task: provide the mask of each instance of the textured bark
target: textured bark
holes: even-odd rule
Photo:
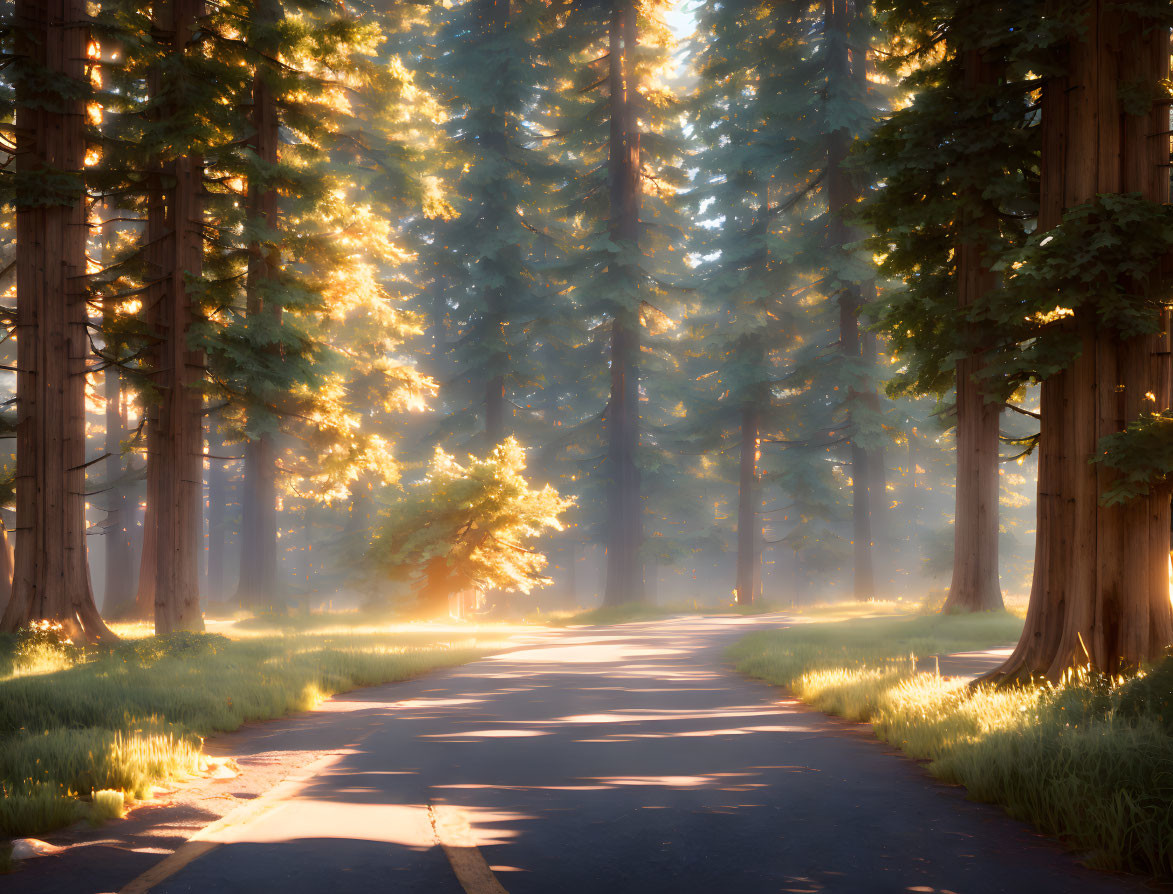
[[[608,518],[607,569],[604,603],[617,604],[644,599],[644,572],[642,555],[643,527],[640,474],[637,455],[640,441],[639,388],[640,323],[638,306],[617,310],[611,324],[611,371],[610,396],[605,415],[608,444],[606,457]],[[608,165],[610,184],[610,230],[612,241],[630,251],[639,243],[641,202],[640,137],[631,96],[637,88],[633,80],[636,42],[636,11],[631,0],[619,0],[614,4],[609,34],[610,135]],[[637,274],[625,261],[613,263],[612,278],[619,293],[629,292]]]
[[[43,204],[43,194],[30,202],[19,188],[16,202],[17,372],[16,550],[13,591],[0,626],[10,632],[39,619],[59,622],[67,635],[77,642],[114,639],[94,604],[87,558],[85,508],[85,374],[88,355],[85,262],[87,226],[81,177],[84,163],[85,69],[89,31],[86,4],[81,0],[18,0],[13,13],[17,57],[51,74],[55,81],[70,79],[78,85],[76,100],[45,89],[45,76],[28,76],[17,81],[15,170],[23,180],[41,175],[75,174],[77,187],[55,204]]]
[[[1077,313],[1071,323],[1083,350],[1069,368],[1043,382],[1035,566],[1025,631],[1014,653],[992,677],[1013,679],[1037,674],[1056,680],[1071,666],[1090,664],[1111,674],[1155,658],[1173,641],[1173,625],[1168,578],[1170,524],[1168,491],[1162,490],[1120,506],[1100,506],[1099,496],[1112,479],[1110,470],[1090,463],[1100,437],[1120,430],[1139,413],[1170,408],[1169,319],[1161,336],[1122,339],[1090,311]],[[1168,201],[1169,142],[1166,106],[1154,104],[1148,115],[1128,115],[1120,108],[1119,83],[1154,85],[1167,74],[1169,30],[1145,27],[1135,14],[1101,0],[1090,3],[1085,35],[1067,45],[1067,75],[1051,78],[1044,84],[1041,231],[1056,225],[1065,209],[1103,193],[1137,192],[1154,201]]]
[[[188,339],[196,314],[185,278],[199,276],[202,270],[202,224],[203,162],[195,156],[182,156],[166,162],[162,178],[164,185],[159,258],[163,264],[149,292],[158,346],[152,380],[158,395],[157,418],[149,461],[158,465],[154,510],[156,551],[154,620],[156,633],[204,630],[199,596],[199,558],[203,457],[202,399],[198,389],[204,366],[202,353],[188,348]],[[204,12],[204,0],[172,0],[154,6],[153,23],[157,39],[168,46],[169,54],[183,55]]]
[[[740,445],[736,576],[736,600],[738,604],[752,604],[761,592],[761,529],[759,519],[760,500],[758,484],[757,454],[759,447],[760,420],[758,411],[753,407],[743,408]]]
[[[943,611],[948,612],[994,611],[1004,609],[998,570],[999,494],[999,440],[1000,404],[987,400],[976,378],[985,363],[980,346],[958,361],[956,372],[957,427],[956,434],[956,490],[953,576]],[[996,288],[996,273],[990,268],[983,246],[970,237],[960,240],[956,252],[957,304],[962,311]],[[977,50],[966,50],[962,60],[964,85],[973,92],[998,82],[998,70]],[[987,208],[967,224],[978,223],[993,230],[995,209]]]
[[[278,598],[277,560],[277,515],[276,456],[272,433],[267,432],[247,441],[245,448],[245,477],[242,502],[241,554],[238,598],[242,604],[257,607],[272,606]],[[257,65],[254,83],[252,122],[255,130],[251,145],[259,159],[268,166],[276,165],[278,159],[279,125],[277,105],[266,62]],[[280,267],[280,252],[277,244],[256,242],[250,245],[246,290],[246,310],[250,317],[268,313],[278,323],[281,315],[281,306],[263,303],[262,294],[265,281],[275,276]],[[247,199],[248,217],[254,226],[273,232],[279,228],[277,192],[266,184],[250,181]],[[254,20],[265,25],[279,21],[282,7],[274,0],[262,0],[255,5]]]
[[[872,543],[870,476],[873,464],[866,449],[860,446],[853,434],[850,447],[852,499],[853,594],[856,599],[869,600],[875,597]],[[845,128],[828,134],[826,189],[828,208],[828,245],[834,251],[858,238],[843,216],[857,201],[860,193],[845,167],[852,135]],[[849,41],[849,29],[857,8],[846,0],[825,0],[824,11],[828,54],[827,67],[828,79],[845,87],[852,78],[866,75],[865,60],[852,51]],[[842,353],[858,367],[863,359],[859,322],[861,295],[858,285],[842,283],[837,296],[840,313],[840,341]],[[847,394],[847,429],[852,432],[857,409],[866,403],[867,395],[852,385]]]
[[[13,550],[8,538],[6,526],[2,517],[0,517],[0,615],[2,615],[10,599],[14,575],[14,559]]]

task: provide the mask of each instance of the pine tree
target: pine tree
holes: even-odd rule
[[[865,217],[877,231],[872,244],[883,257],[879,271],[902,281],[903,288],[887,297],[881,321],[906,365],[891,387],[892,394],[929,393],[944,397],[952,386],[955,397],[957,454],[953,573],[946,611],[989,611],[1003,607],[998,573],[1000,384],[988,381],[984,348],[999,336],[972,314],[998,286],[997,263],[1022,240],[1036,201],[1037,179],[1028,72],[1015,37],[1032,11],[1028,3],[1009,13],[999,4],[942,3],[911,7],[895,4],[883,11],[893,24],[893,43],[902,50],[890,63],[891,68],[928,57],[906,77],[905,88],[914,93],[911,104],[893,114],[874,134],[858,162],[881,177],[885,186],[865,203]]]
[[[87,6],[79,0],[17,0],[12,24],[16,45],[9,72],[16,89],[15,169],[10,183],[15,195],[17,223],[18,437],[16,483],[18,537],[12,595],[0,625],[10,632],[38,619],[60,623],[65,633],[77,642],[114,638],[98,614],[91,587],[85,540],[85,376],[88,355],[85,274],[87,220],[84,184],[86,99],[90,91],[86,70],[89,41]]]
[[[443,300],[452,343],[448,358],[456,370],[445,384],[445,402],[452,407],[443,425],[454,432],[480,432],[491,446],[513,432],[531,441],[539,437],[528,414],[518,411],[539,376],[532,363],[531,343],[559,317],[550,286],[537,266],[551,242],[543,216],[547,212],[549,191],[559,172],[545,153],[532,121],[541,109],[549,75],[541,44],[540,21],[541,5],[523,0],[469,0],[441,12],[446,17],[436,37],[441,50],[432,84],[445,103],[450,139],[444,164],[457,172],[450,186],[456,217],[438,227],[427,255],[444,266]]]

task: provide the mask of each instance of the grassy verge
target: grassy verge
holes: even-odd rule
[[[42,834],[82,818],[99,819],[120,814],[126,804],[149,796],[155,785],[199,771],[202,737],[236,728],[246,721],[267,719],[311,708],[327,696],[359,687],[407,679],[433,669],[459,664],[485,653],[492,635],[438,629],[387,629],[328,634],[307,634],[233,639],[217,634],[129,638],[113,647],[81,651],[43,635],[0,638],[0,832],[15,836]]]
[[[962,681],[916,672],[912,656],[992,647],[1013,640],[1022,621],[1007,615],[895,618],[808,625],[748,636],[730,650],[740,671],[791,689],[797,696],[821,710],[872,723],[877,735],[927,764],[940,779],[966,786],[972,798],[1003,805],[1013,815],[1065,840],[1094,866],[1173,877],[1173,655],[1141,677],[1117,680],[1080,673],[1057,687],[1041,685],[1018,688],[967,687]]]

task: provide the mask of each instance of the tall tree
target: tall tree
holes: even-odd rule
[[[616,308],[610,323],[610,395],[605,415],[607,431],[607,498],[608,510],[607,579],[604,600],[608,605],[643,599],[644,574],[641,550],[643,538],[643,508],[637,453],[640,441],[639,382],[640,344],[640,308],[637,300]],[[635,3],[630,0],[615,0],[608,33],[609,144],[608,163],[610,205],[608,230],[617,250],[609,270],[612,286],[619,295],[630,293],[638,272],[635,262],[640,240],[641,184],[640,130],[635,110],[637,30]]]
[[[1000,286],[999,263],[1023,240],[1037,203],[1036,134],[1029,98],[1035,85],[1019,34],[1032,11],[1028,2],[1010,14],[1001,4],[947,2],[931,4],[884,4],[896,51],[888,67],[906,67],[904,86],[913,101],[890,116],[869,141],[859,159],[881,178],[885,186],[864,202],[864,217],[877,231],[871,245],[883,256],[879,271],[902,282],[888,293],[880,319],[904,365],[888,387],[892,396],[929,393],[944,399],[953,390],[956,425],[956,493],[953,570],[946,611],[982,611],[1002,608],[998,563],[1000,415],[1005,396],[999,370],[988,368],[986,349],[1003,335],[982,315]]]
[[[148,482],[155,470],[153,514],[156,553],[154,618],[156,633],[203,629],[199,592],[199,544],[202,527],[203,415],[201,383],[204,369],[203,353],[189,346],[197,313],[192,284],[201,278],[203,248],[203,162],[196,147],[174,137],[171,129],[188,115],[182,103],[191,101],[192,74],[183,64],[185,55],[201,52],[197,43],[205,0],[170,0],[153,6],[152,29],[155,39],[164,45],[167,58],[155,69],[151,93],[166,129],[156,184],[148,206],[147,228],[149,276],[147,295],[147,317],[156,341],[152,381],[158,402],[152,426],[148,431]]]
[[[272,297],[281,263],[276,182],[280,123],[277,104],[279,69],[279,24],[284,15],[280,0],[263,0],[254,5],[251,16],[254,63],[250,145],[256,161],[247,182],[246,227],[253,238],[249,245],[246,290],[246,324],[266,345],[274,363],[280,363],[281,347],[274,333],[281,325],[281,304]],[[277,594],[277,471],[273,429],[255,417],[249,420],[251,431],[244,449],[244,482],[242,499],[241,558],[237,597],[243,604],[270,605]]]
[[[866,90],[868,4],[847,0],[825,0],[823,15],[823,41],[827,134],[826,162],[827,244],[832,256],[846,254],[846,247],[861,237],[850,225],[849,216],[862,191],[846,164],[855,133],[852,123],[853,114],[839,107],[845,101],[859,103],[859,89]],[[860,417],[866,413],[866,394],[874,387],[870,382],[875,359],[865,356],[859,321],[861,308],[868,298],[861,283],[843,274],[841,259],[833,268],[825,288],[831,289],[840,309],[840,345],[851,381],[847,383],[846,424],[850,433],[850,458],[852,501],[853,593],[858,600],[875,598],[871,488],[874,462],[858,430]]]
[[[510,433],[535,441],[532,414],[524,412],[524,396],[541,376],[532,363],[531,344],[559,315],[544,274],[537,266],[550,241],[545,220],[551,187],[559,172],[543,149],[533,122],[548,87],[548,64],[542,52],[541,5],[527,0],[468,0],[448,8],[434,7],[441,24],[436,39],[441,48],[432,85],[446,106],[449,143],[439,155],[445,166],[457,172],[450,187],[455,218],[435,226],[434,240],[423,249],[426,257],[445,268],[437,273],[431,297],[442,296],[443,306],[431,315],[435,327],[444,319],[452,329],[451,360],[455,374],[445,379],[445,428],[459,434],[474,432],[492,447]]]
[[[57,622],[74,641],[94,641],[114,637],[98,614],[92,593],[85,539],[85,379],[88,351],[85,276],[87,225],[84,185],[85,141],[85,104],[89,89],[86,69],[89,32],[88,10],[82,0],[18,0],[13,11],[16,52],[11,68],[16,84],[15,197],[17,221],[17,339],[18,343],[17,538],[13,592],[0,626],[11,631],[39,618]]]
[[[1168,486],[1171,385],[1168,255],[1173,233],[1173,208],[1169,203],[1169,135],[1167,90],[1171,12],[1167,4],[1129,4],[1100,0],[1071,3],[1055,47],[1060,64],[1043,83],[1039,231],[1010,268],[1003,319],[1021,319],[1024,309],[1037,328],[1027,355],[1042,383],[1035,567],[1026,625],[1017,649],[994,676],[1015,678],[1040,674],[1056,680],[1071,666],[1090,664],[1110,674],[1158,657],[1173,640],[1169,579],[1170,511]]]

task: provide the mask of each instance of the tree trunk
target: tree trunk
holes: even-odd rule
[[[1004,607],[1000,586],[998,560],[999,510],[999,442],[1000,404],[988,401],[977,378],[985,362],[980,346],[958,361],[956,371],[956,490],[953,575],[943,612],[1001,611]],[[996,273],[990,268],[984,246],[976,242],[970,234],[963,234],[956,251],[957,306],[961,312],[997,287]],[[981,90],[998,82],[998,72],[978,49],[965,50],[962,61],[964,86],[975,102]],[[995,210],[989,207],[979,219],[962,222],[967,229],[977,223],[984,229],[996,227]]]
[[[227,508],[229,496],[226,446],[216,418],[208,417],[209,466],[207,474],[207,562],[206,585],[209,600],[220,602],[225,598],[225,582],[227,526]]]
[[[245,480],[242,506],[241,555],[238,597],[244,606],[271,607],[277,600],[277,503],[276,458],[273,433],[265,432],[249,440],[245,446]],[[279,118],[268,62],[259,62],[255,72],[252,120],[255,131],[251,144],[259,160],[267,167],[275,166],[278,160]],[[280,267],[280,248],[275,242],[250,243],[246,290],[246,310],[250,317],[268,313],[278,325],[281,315],[280,304],[265,304],[262,297],[266,281],[275,277]],[[278,195],[274,188],[253,178],[249,183],[247,201],[248,218],[253,228],[275,233],[279,229]],[[273,0],[261,0],[255,6],[254,19],[259,26],[268,27],[281,20],[281,5]],[[274,48],[259,46],[259,50],[275,57]]]
[[[0,622],[0,629],[13,631],[35,620],[57,621],[75,642],[114,639],[94,603],[87,556],[85,508],[85,376],[88,354],[85,272],[87,228],[83,185],[86,72],[89,20],[84,0],[17,0],[14,11],[16,58],[31,69],[16,81],[15,169],[19,179],[16,200],[17,374],[16,553],[12,596]],[[51,186],[35,187],[38,177]]]
[[[738,523],[738,542],[736,576],[736,600],[738,604],[752,604],[760,590],[761,584],[760,524],[759,517],[760,500],[758,486],[757,454],[759,445],[759,415],[757,409],[748,406],[743,409],[740,448]]]
[[[203,353],[188,349],[188,337],[196,315],[185,278],[199,276],[202,270],[202,218],[203,164],[201,159],[186,155],[166,162],[163,174],[165,185],[160,257],[164,264],[154,290],[158,365],[152,378],[159,397],[152,461],[159,465],[155,507],[156,571],[154,614],[156,634],[204,630],[199,594],[199,559],[203,458],[203,408],[198,386],[204,367]],[[172,0],[154,6],[153,25],[160,40],[169,44],[169,54],[182,57],[204,11],[204,0]]]
[[[506,297],[501,288],[490,288],[486,296],[492,344],[496,351],[490,363],[485,395],[485,431],[489,449],[493,448],[505,438],[508,409],[506,398],[506,379],[502,365],[508,358],[504,313]],[[482,35],[485,39],[492,40],[510,26],[511,0],[481,0],[481,21]],[[495,153],[500,162],[508,164],[508,133],[509,122],[506,115],[496,112],[486,133],[481,134],[486,151]],[[497,221],[492,220],[485,222],[491,226],[497,225]],[[500,209],[500,213],[509,214],[511,209]],[[522,262],[519,254],[516,262]]]
[[[1124,339],[1097,319],[1095,308],[1079,309],[1071,323],[1083,350],[1070,367],[1044,381],[1042,391],[1035,568],[1025,629],[1015,652],[991,677],[1017,679],[1036,674],[1056,680],[1070,667],[1089,664],[1111,674],[1159,657],[1173,639],[1173,624],[1168,577],[1170,532],[1169,497],[1164,488],[1123,505],[1101,506],[1099,496],[1112,479],[1111,470],[1091,463],[1100,437],[1119,431],[1140,413],[1170,408],[1169,315],[1162,335]],[[1146,26],[1137,14],[1103,0],[1090,4],[1086,34],[1068,41],[1066,77],[1050,77],[1043,87],[1041,231],[1056,226],[1066,208],[1092,200],[1099,193],[1137,192],[1153,201],[1168,202],[1169,137],[1166,106],[1154,103],[1147,115],[1129,115],[1121,108],[1117,85],[1133,83],[1153,87],[1168,73],[1169,29]]]
[[[8,539],[6,526],[1,515],[0,517],[0,616],[4,613],[11,595],[14,575],[14,560],[13,551]]]
[[[629,305],[615,312],[611,327],[611,377],[610,396],[605,415],[608,441],[606,458],[608,517],[607,572],[604,602],[610,605],[643,600],[644,591],[642,502],[638,456],[639,440],[639,376],[640,330],[638,297],[633,294],[638,273],[629,261],[614,260],[611,275],[617,295],[629,297]],[[631,96],[635,91],[636,10],[631,0],[616,0],[609,32],[610,139],[609,144],[610,214],[610,238],[626,252],[634,252],[639,245],[641,196],[640,163],[640,137]]]
[[[846,400],[847,430],[852,433],[850,450],[852,497],[853,596],[861,601],[875,598],[872,546],[870,473],[871,462],[866,449],[860,446],[854,432],[857,410],[867,399],[854,382],[848,387]],[[844,216],[857,201],[859,192],[845,167],[852,134],[844,128],[829,133],[827,161],[828,246],[835,253],[856,238]],[[852,13],[846,0],[825,0],[824,14],[827,43],[827,73],[829,82],[844,90],[855,75],[866,62],[849,44],[849,29]],[[860,291],[858,284],[838,281],[833,271],[828,275],[835,281],[840,313],[840,347],[853,368],[852,375],[861,366],[863,357],[859,327]]]
[[[108,455],[105,461],[105,568],[104,609],[108,618],[132,614],[135,594],[133,559],[131,541],[132,509],[127,491],[126,473],[122,444],[127,435],[121,390],[121,372],[117,365],[107,365],[104,376],[105,420],[105,450]],[[112,314],[112,308],[106,312]]]

